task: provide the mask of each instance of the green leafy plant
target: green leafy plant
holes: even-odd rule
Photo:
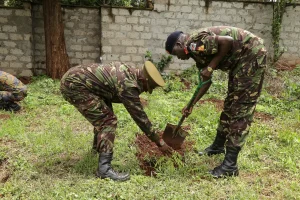
[[[61,0],[61,4],[66,5],[88,6],[96,6],[107,5],[114,6],[133,7],[138,7],[143,8],[147,6],[144,0]],[[22,5],[22,0],[4,0],[3,6],[13,7],[21,7]],[[42,0],[27,0],[30,2],[38,3],[42,3]],[[0,4],[1,6],[1,2],[0,0]]]
[[[164,92],[169,93],[167,92],[175,91],[179,91],[179,92],[183,90],[184,89],[184,85],[183,84],[180,80],[180,77],[176,76],[165,76],[166,86],[163,88]]]
[[[5,0],[4,2],[4,6],[13,7],[21,7],[22,5],[22,1],[20,0]]]
[[[172,60],[172,56],[170,55],[163,55],[161,56],[159,61],[157,62],[154,61],[152,57],[152,53],[150,51],[146,51],[145,58],[153,63],[157,68],[160,72],[164,72],[163,71],[169,64]]]
[[[152,57],[152,53],[150,51],[146,51],[145,57],[147,60],[152,62],[153,63],[154,62]]]
[[[272,27],[272,31],[271,31],[273,42],[272,40],[274,52],[273,55],[273,63],[276,63],[284,52],[285,50],[285,48],[284,47],[280,47],[280,31],[281,31],[283,15],[286,11],[286,7],[287,3],[291,3],[295,0],[272,0],[273,4],[273,14]]]
[[[184,70],[180,75],[181,78],[183,78],[188,81],[194,84],[194,85],[198,85],[199,81],[198,74],[199,70],[197,68],[195,64],[190,67]]]

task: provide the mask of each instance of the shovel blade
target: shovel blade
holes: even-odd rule
[[[162,136],[162,138],[166,143],[167,144],[171,147],[176,150],[176,149],[180,149],[185,139],[185,138],[188,134],[188,132],[184,130],[180,127],[177,132],[176,134],[175,131],[176,127],[177,129],[177,125],[173,125],[168,123],[166,127]]]

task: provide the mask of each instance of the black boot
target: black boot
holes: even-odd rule
[[[16,112],[20,110],[21,108],[22,107],[18,104],[14,102],[10,102],[8,105],[8,110],[12,112]]]
[[[214,178],[219,178],[231,176],[238,176],[239,174],[239,172],[237,164],[237,160],[240,149],[241,148],[235,147],[226,147],[226,152],[225,157],[223,163],[219,166],[214,168],[210,173]]]
[[[7,108],[7,103],[3,102],[0,102],[0,108],[1,110],[5,110],[6,112]]]
[[[17,103],[13,102],[1,102],[0,105],[0,109],[3,110],[7,111],[16,112],[20,110],[21,108]]]
[[[212,144],[203,151],[201,151],[198,153],[200,156],[207,155],[209,156],[219,154],[225,153],[224,146],[226,139],[227,138],[223,135],[222,135],[220,131],[217,131],[217,134],[213,143],[214,144]]]
[[[99,164],[96,176],[100,178],[109,178],[115,181],[125,181],[130,179],[130,175],[127,173],[119,173],[113,170],[111,166],[112,156],[113,158],[113,153],[100,153],[99,156]]]

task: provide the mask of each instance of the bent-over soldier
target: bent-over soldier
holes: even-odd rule
[[[199,70],[202,81],[208,82],[199,91],[193,103],[193,106],[204,95],[211,85],[211,79],[213,71],[218,69],[229,72],[228,89],[226,98],[224,102],[224,108],[221,114],[216,136],[214,142],[203,151],[198,153],[201,155],[205,154],[210,155],[225,153],[225,157],[221,165],[214,168],[210,173],[216,178],[227,176],[237,176],[239,172],[237,164],[238,155],[245,142],[246,137],[248,135],[257,101],[261,91],[266,63],[266,50],[262,39],[248,31],[239,28],[226,26],[215,26],[201,29],[190,34],[186,34],[180,31],[176,31],[170,34],[167,39],[165,48],[170,54],[175,55],[180,59],[184,60],[192,58],[196,61],[196,65]],[[192,112],[193,107],[189,110],[185,108],[181,111],[187,116]],[[225,152],[224,145],[227,151]]]
[[[99,161],[98,165],[97,176],[101,178],[108,178],[120,181],[124,181],[130,179],[129,174],[116,172],[112,169],[111,164],[113,153],[113,147],[117,125],[117,118],[114,113],[112,103],[122,103],[141,130],[148,136],[151,141],[155,142],[161,151],[167,154],[172,153],[172,148],[167,145],[159,136],[157,132],[153,127],[142,107],[139,96],[143,92],[147,92],[151,93],[157,87],[163,87],[165,83],[155,66],[151,62],[146,61],[143,69],[134,68],[124,63],[116,62],[108,64],[93,64],[77,66],[70,69],[63,77],[61,81],[61,93],[66,100],[77,108],[80,113],[94,126],[94,140],[93,147],[99,154]]]

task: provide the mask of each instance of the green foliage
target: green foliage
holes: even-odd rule
[[[94,6],[109,5],[113,6],[132,7],[146,7],[144,1],[140,0],[61,0],[62,4],[69,5],[89,6]]]
[[[159,72],[163,72],[164,70],[169,64],[172,60],[172,56],[170,55],[163,55],[161,56],[159,61],[157,62],[154,61],[152,57],[152,55],[150,51],[146,51],[146,53],[145,58],[150,61],[156,66],[159,71]]]
[[[272,27],[272,31],[271,31],[273,42],[272,40],[274,52],[273,57],[273,63],[276,63],[284,52],[285,50],[285,48],[284,47],[280,47],[280,31],[281,31],[283,15],[286,11],[286,5],[287,3],[291,3],[295,0],[272,0],[273,4],[273,14]]]
[[[123,6],[130,7],[131,0],[61,0],[61,3],[65,5],[70,5],[87,6],[93,6],[108,5],[119,6]]]
[[[300,99],[300,66],[298,66],[295,68],[290,72],[291,71],[283,72],[282,75],[283,76],[282,78],[284,82],[284,88],[282,96],[289,101],[293,102],[296,100]]]
[[[157,64],[157,67],[160,72],[162,72],[168,65],[171,61],[172,60],[172,56],[169,55],[165,56],[167,55],[162,55],[160,60]]]
[[[195,64],[190,67],[184,70],[180,75],[180,76],[191,83],[195,85],[198,85],[199,81],[198,74],[199,70],[197,68]]]
[[[4,0],[4,6],[13,7],[21,7],[23,5],[21,0]]]
[[[167,93],[173,91],[179,91],[179,92],[184,89],[184,86],[180,79],[180,77],[176,76],[165,76],[165,80],[166,84],[164,88],[162,89]]]
[[[152,53],[150,51],[146,51],[145,57],[147,60],[152,62],[153,64],[154,62],[152,57]]]
[[[103,5],[119,6],[128,7],[138,7],[142,8],[146,7],[145,1],[143,0],[61,0],[61,4],[66,5],[86,6],[98,6],[96,7]],[[21,7],[22,5],[22,0],[4,0],[4,6],[15,7]],[[28,0],[31,2],[39,3],[43,3],[43,1],[41,0]]]
[[[221,99],[225,97],[227,93],[227,83],[228,77],[227,73],[226,73],[219,70],[214,72],[212,80],[212,85],[208,91],[205,96],[208,98],[214,98]],[[179,81],[180,80],[190,83],[191,89],[195,90],[195,88],[199,83],[199,71],[196,66],[197,65],[192,65],[192,66],[184,70],[180,75]],[[183,87],[179,88],[180,89]]]

